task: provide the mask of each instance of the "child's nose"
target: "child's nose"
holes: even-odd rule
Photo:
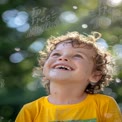
[[[68,61],[69,60],[68,57],[64,56],[59,57],[59,60],[62,61]]]

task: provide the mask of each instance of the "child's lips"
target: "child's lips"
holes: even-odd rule
[[[67,71],[72,71],[74,69],[72,67],[67,64],[61,63],[60,63],[53,65],[54,70],[55,69],[59,69]]]

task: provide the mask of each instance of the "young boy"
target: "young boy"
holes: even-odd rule
[[[111,56],[106,52],[100,50],[97,46],[95,42],[101,37],[101,34],[97,32],[94,32],[90,35],[85,36],[80,34],[77,32],[71,32],[59,37],[53,37],[48,39],[48,43],[46,49],[40,53],[40,59],[39,61],[40,65],[39,69],[43,71],[44,78],[42,84],[47,88],[49,95],[38,99],[25,105],[24,106],[18,115],[15,122],[122,122],[122,118],[120,110],[117,104],[113,98],[109,96],[98,94],[104,87],[108,85],[112,78],[112,68]]]

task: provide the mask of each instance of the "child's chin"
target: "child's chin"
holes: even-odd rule
[[[54,73],[50,73],[51,78],[52,77],[61,78],[70,78],[71,77],[71,73],[63,72],[52,72]]]
[[[65,77],[61,75],[60,76],[56,76],[52,75],[54,76],[50,76],[50,78],[52,81],[61,82],[66,81],[64,82],[69,81],[71,80],[71,78],[67,76]]]

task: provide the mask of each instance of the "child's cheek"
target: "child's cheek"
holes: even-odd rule
[[[44,65],[43,70],[43,71],[44,76],[49,68],[49,63],[48,59],[47,59]]]
[[[43,71],[48,70],[50,70],[48,69],[52,67],[51,66],[53,63],[53,59],[49,58],[48,58],[45,63],[44,66]]]

